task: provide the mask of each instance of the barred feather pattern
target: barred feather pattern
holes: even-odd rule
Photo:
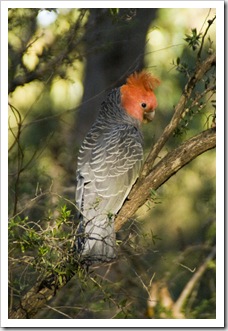
[[[76,245],[79,256],[85,263],[90,264],[102,261],[110,261],[116,257],[116,240],[114,228],[114,223],[115,217],[122,206],[138,176],[142,165],[143,158],[142,135],[140,129],[140,124],[138,120],[128,115],[121,106],[120,99],[120,89],[116,89],[111,91],[107,98],[102,105],[97,119],[85,138],[79,152],[76,176],[76,205],[80,222],[77,232]]]

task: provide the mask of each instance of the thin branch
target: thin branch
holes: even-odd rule
[[[215,147],[215,129],[210,129],[201,133],[185,142],[173,151],[169,153],[155,166],[153,170],[137,187],[138,187],[131,199],[124,204],[115,222],[115,231],[119,230],[126,221],[135,214],[137,210],[147,199],[150,193],[151,189],[156,189],[160,186],[185,165],[198,156],[208,150]],[[17,310],[10,313],[10,318],[32,318],[37,312],[43,306],[52,298],[53,298],[56,292],[56,287],[41,287],[40,280],[21,300],[21,305]],[[61,285],[58,284],[58,290],[64,286],[72,278],[74,274],[73,274],[66,279],[63,279]],[[75,266],[75,273],[77,269]]]
[[[210,20],[207,21],[208,25],[203,35],[199,51],[198,50],[197,59],[199,63],[200,60],[202,51],[204,44],[205,38],[211,25],[213,24],[216,18],[216,16],[214,16],[214,18]]]
[[[209,71],[212,66],[215,65],[216,55],[212,54],[197,68],[195,72],[190,78],[186,85],[178,103],[175,108],[173,117],[169,123],[164,130],[163,133],[154,146],[147,158],[141,173],[141,178],[144,178],[150,171],[159,153],[163,147],[178,125],[182,115],[185,109],[185,106],[197,82],[200,81],[207,71]]]
[[[65,313],[64,313],[60,310],[54,307],[52,307],[46,304],[45,306],[50,309],[69,319],[71,319],[73,318],[69,315]]]
[[[173,316],[176,318],[181,318],[179,317],[184,315],[181,312],[181,311],[185,303],[188,296],[189,296],[196,284],[202,276],[203,274],[206,270],[208,266],[208,263],[213,259],[214,259],[216,252],[216,247],[214,246],[211,251],[209,255],[208,255],[203,263],[194,274],[192,277],[186,285],[180,295],[178,299],[175,303],[173,307]]]
[[[154,163],[159,153],[177,126],[185,109],[186,104],[190,97],[192,92],[196,85],[215,63],[216,57],[214,53],[196,68],[195,72],[190,78],[184,89],[179,102],[175,108],[174,114],[170,122],[165,129],[162,135],[152,150],[147,159],[140,178],[136,184],[130,196],[130,200],[126,201],[118,215],[115,221],[115,230],[118,231],[123,225],[129,219],[133,216],[140,206],[144,204],[150,196],[151,190],[156,190],[172,176],[187,164],[201,154],[215,147],[215,129],[209,129],[201,133],[186,141],[168,154],[154,166]],[[67,278],[63,278],[61,283],[45,285],[38,280],[34,287],[27,292],[25,296],[21,298],[20,307],[14,311],[10,311],[10,318],[32,318],[38,311],[42,307],[52,298],[55,296],[57,290],[61,289],[74,275],[77,271],[78,266],[75,266],[74,272]],[[176,313],[179,313],[186,296],[185,292],[190,293],[188,287],[179,298],[176,303]],[[206,269],[206,261],[193,277],[198,274],[198,278],[190,283],[189,288],[194,285]],[[92,277],[91,280],[99,287],[100,285]],[[57,56],[55,65],[61,59]],[[36,201],[41,197],[41,195],[33,199]],[[211,260],[215,256],[211,254]],[[29,78],[33,80],[34,76]],[[49,191],[44,194],[50,194]],[[30,203],[34,202],[31,199]]]
[[[201,93],[195,97],[191,104],[188,108],[188,111],[194,107],[198,105],[200,99],[204,97],[207,93],[212,92],[209,98],[210,99],[212,97],[215,92],[216,86],[214,85],[212,86],[211,86],[206,89]],[[182,119],[183,117],[183,115],[187,112],[187,108],[182,115]]]
[[[79,33],[78,40],[75,41],[76,37],[76,33],[80,26],[86,13],[87,9],[82,9],[80,14],[77,20],[71,30],[68,36],[68,41],[67,39],[66,47],[56,56],[44,65],[40,63],[36,70],[30,72],[26,72],[22,75],[16,76],[10,83],[9,81],[8,93],[12,93],[18,86],[22,86],[36,79],[41,80],[49,73],[49,78],[53,73],[58,65],[62,64],[63,60],[68,57],[69,53],[76,48],[77,45],[82,41],[83,37]],[[81,59],[81,54],[74,57],[74,59]],[[31,46],[31,44],[28,45]]]
[[[9,102],[9,105],[14,115],[17,125],[17,133],[16,135],[13,131],[13,127],[12,129],[9,124],[9,130],[12,134],[14,138],[14,141],[10,147],[8,151],[9,153],[12,150],[16,143],[20,144],[19,143],[19,140],[21,132],[22,120],[21,115],[18,109],[11,104]]]
[[[51,192],[52,184],[49,189],[49,190],[40,193],[33,198],[29,200],[27,204],[26,204],[24,208],[19,211],[14,215],[13,216],[14,218],[25,212],[28,208],[29,209],[42,198],[48,196],[55,196],[70,204],[77,210],[77,207],[75,203],[68,199],[62,196],[55,192]]]

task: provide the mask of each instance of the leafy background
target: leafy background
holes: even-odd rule
[[[145,68],[161,79],[161,86],[157,89],[158,107],[155,120],[142,128],[145,139],[145,155],[156,141],[171,118],[184,86],[195,65],[197,49],[209,22],[215,15],[215,9],[170,9],[163,9],[21,9],[10,9],[8,14],[9,24],[9,181],[9,272],[10,278],[9,301],[11,310],[18,304],[20,296],[24,294],[44,270],[58,269],[58,260],[65,256],[73,234],[75,175],[78,149],[84,136],[95,119],[100,103],[110,89],[123,83],[127,75],[133,71]],[[88,277],[79,272],[51,302],[37,314],[35,318],[168,318],[173,317],[173,305],[215,243],[215,151],[211,150],[199,157],[177,173],[156,192],[151,191],[151,198],[138,212],[134,220],[130,220],[118,233],[119,259],[111,265],[92,269]],[[186,318],[215,318],[215,264],[212,260],[205,272],[194,288],[183,306],[183,313]],[[189,137],[211,126],[215,110],[215,98],[207,96],[188,112],[178,130],[162,151],[160,157]],[[215,50],[215,21],[206,36],[203,56]],[[197,87],[199,92],[213,82],[215,73],[211,72]]]

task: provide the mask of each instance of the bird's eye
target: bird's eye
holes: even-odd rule
[[[141,106],[141,107],[145,109],[147,106],[147,104],[146,103],[142,103]]]

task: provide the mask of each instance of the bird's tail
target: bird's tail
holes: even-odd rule
[[[89,221],[82,219],[79,225],[77,232],[77,240],[76,244],[80,259],[83,262],[90,265],[91,264],[102,262],[108,262],[112,260],[116,257],[116,238],[114,228],[114,221],[108,217],[101,219],[96,218]]]

